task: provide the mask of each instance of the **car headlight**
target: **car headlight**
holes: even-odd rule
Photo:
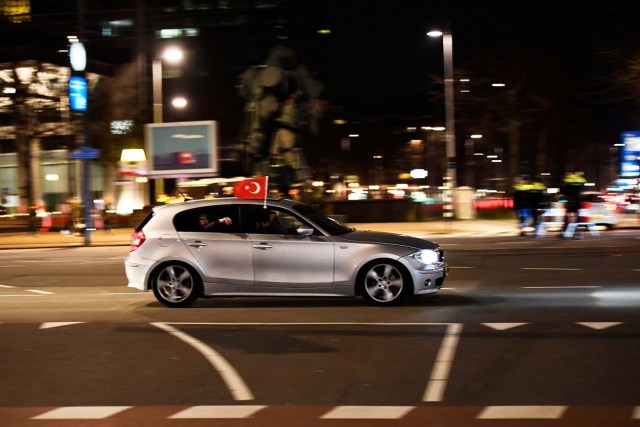
[[[432,250],[424,249],[426,250],[421,250],[410,255],[414,259],[418,262],[422,264],[430,265],[438,263],[439,259],[437,251]]]

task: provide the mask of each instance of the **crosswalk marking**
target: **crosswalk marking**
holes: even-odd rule
[[[488,406],[483,409],[477,418],[480,419],[558,419],[562,417],[567,408],[566,406]]]
[[[412,406],[338,406],[319,417],[322,419],[398,419],[403,417],[415,407]]]
[[[42,420],[47,419],[51,420],[54,419],[104,419],[131,408],[130,406],[89,406],[85,407],[79,406],[73,407],[60,407],[36,416],[32,417],[32,419],[38,419]]]
[[[216,406],[210,405],[205,405],[203,406],[193,406],[170,416],[169,419],[191,419],[195,418],[200,419],[218,419],[222,418],[227,419],[245,418],[250,417],[267,406],[262,405],[249,405],[245,406],[221,405]]]

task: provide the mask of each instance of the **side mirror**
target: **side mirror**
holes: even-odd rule
[[[308,236],[309,236],[313,234],[314,230],[312,227],[305,225],[303,225],[296,229],[296,231],[299,235]]]

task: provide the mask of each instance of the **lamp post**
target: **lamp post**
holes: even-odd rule
[[[425,131],[424,162],[424,166],[426,171],[431,171],[435,170],[438,174],[430,173],[432,178],[430,179],[433,183],[435,178],[435,184],[436,188],[439,185],[436,176],[440,176],[442,172],[442,169],[433,167],[429,164],[429,156],[428,152],[430,143],[429,139],[430,132],[441,132],[445,131],[445,127],[441,126],[422,126],[421,129]]]
[[[170,63],[174,64],[178,63],[182,60],[183,56],[182,50],[176,47],[170,47],[165,49],[160,56],[154,58],[152,65],[153,97],[153,123],[163,123],[163,107],[162,80],[163,76],[162,63],[163,59]]]
[[[182,50],[175,46],[164,49],[160,55],[154,57],[152,64],[152,79],[153,119],[153,123],[163,123],[163,87],[162,83],[163,77],[163,59],[171,64],[181,63],[183,56]],[[153,180],[154,184],[151,196],[153,203],[156,193],[165,192],[164,185],[164,180],[162,178]]]
[[[443,41],[444,67],[444,84],[445,106],[445,124],[446,154],[447,161],[445,188],[443,195],[443,216],[448,218],[454,216],[453,209],[453,189],[457,187],[456,176],[456,154],[455,131],[454,106],[454,100],[452,52],[452,35],[444,32],[435,30],[426,34],[431,37],[442,37]]]

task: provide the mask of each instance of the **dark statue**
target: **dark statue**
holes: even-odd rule
[[[246,99],[245,120],[241,130],[241,149],[245,157],[245,169],[250,175],[269,176],[270,186],[282,195],[287,195],[288,191],[295,187],[303,187],[310,177],[310,173],[301,145],[301,130],[307,123],[311,132],[317,132],[317,120],[320,112],[318,98],[323,86],[312,78],[307,68],[303,65],[299,64],[295,53],[291,48],[278,46],[271,51],[264,65],[253,66],[241,75],[238,87],[241,95]]]

